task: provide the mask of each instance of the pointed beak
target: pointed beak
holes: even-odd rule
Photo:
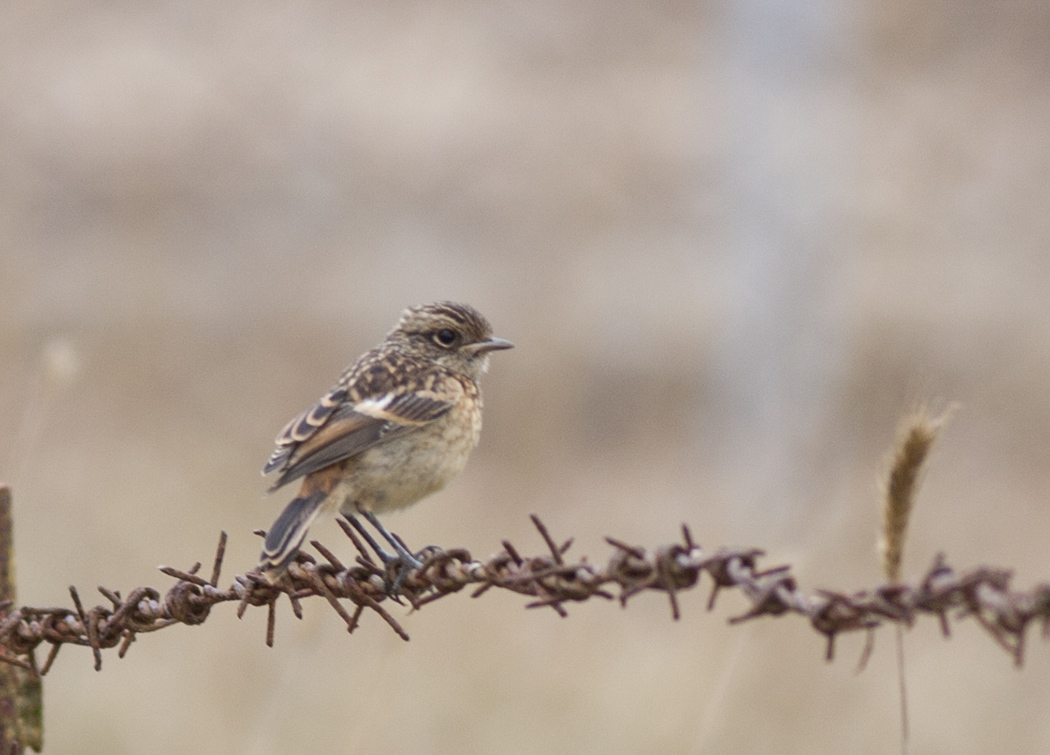
[[[514,347],[513,343],[507,340],[500,338],[495,337],[475,343],[471,345],[472,350],[477,354],[484,354],[493,351],[509,349]]]

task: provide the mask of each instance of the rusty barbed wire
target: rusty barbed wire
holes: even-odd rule
[[[734,624],[766,616],[801,615],[827,640],[826,660],[833,660],[836,636],[861,629],[869,633],[862,666],[871,650],[875,629],[885,623],[913,624],[919,616],[937,616],[944,636],[950,636],[950,621],[973,617],[1021,666],[1029,624],[1039,621],[1044,639],[1050,637],[1050,584],[1040,584],[1028,593],[1010,591],[1010,570],[982,567],[957,574],[939,554],[923,577],[915,584],[890,584],[850,594],[826,590],[803,594],[787,565],[760,569],[761,549],[724,547],[709,555],[695,542],[687,525],[682,525],[682,542],[649,549],[607,537],[614,550],[605,566],[565,558],[574,540],[558,543],[535,514],[531,519],[548,547],[548,554],[525,558],[508,540],[501,551],[485,562],[474,560],[466,549],[425,548],[422,567],[408,575],[399,594],[414,610],[473,585],[472,598],[498,587],[533,598],[526,608],[549,607],[565,617],[567,604],[599,597],[625,604],[634,596],[649,589],[666,593],[674,620],[681,618],[677,593],[697,586],[705,572],[713,584],[707,607],[711,610],[720,591],[737,587],[752,605],[745,613],[728,619]],[[221,534],[209,580],[199,576],[200,562],[185,571],[162,565],[161,572],[178,580],[163,597],[154,587],[135,588],[124,598],[118,591],[98,588],[111,605],[85,609],[76,588],[69,587],[74,608],[14,608],[9,601],[0,603],[0,661],[47,673],[63,644],[91,647],[96,670],[101,668],[103,650],[118,646],[122,658],[139,635],[177,624],[203,624],[215,604],[237,601],[239,618],[249,606],[268,606],[266,644],[273,646],[277,601],[286,594],[297,617],[302,618],[301,600],[322,596],[353,632],[366,609],[378,614],[402,639],[410,639],[400,623],[383,607],[398,564],[385,565],[371,554],[348,523],[338,520],[360,555],[347,567],[325,545],[311,541],[322,560],[301,552],[280,580],[273,585],[257,570],[238,575],[227,589],[218,588],[227,537]],[[37,670],[34,650],[44,642],[51,646],[45,663]]]

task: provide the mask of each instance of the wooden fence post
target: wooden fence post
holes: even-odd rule
[[[42,745],[42,686],[40,676],[36,671],[0,661],[0,755],[21,755],[27,746],[40,753]],[[0,483],[0,621],[16,609],[16,595],[13,544],[13,523],[11,511],[11,491],[7,485]]]

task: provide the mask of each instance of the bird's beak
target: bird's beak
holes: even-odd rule
[[[470,348],[478,355],[487,353],[493,351],[509,349],[514,347],[513,343],[507,340],[500,338],[494,337],[489,339],[472,344]]]

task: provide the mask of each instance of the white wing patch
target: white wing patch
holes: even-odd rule
[[[365,399],[355,404],[353,408],[356,412],[379,419],[390,419],[389,415],[385,411],[395,399],[397,395],[392,393],[388,393],[378,397]]]

